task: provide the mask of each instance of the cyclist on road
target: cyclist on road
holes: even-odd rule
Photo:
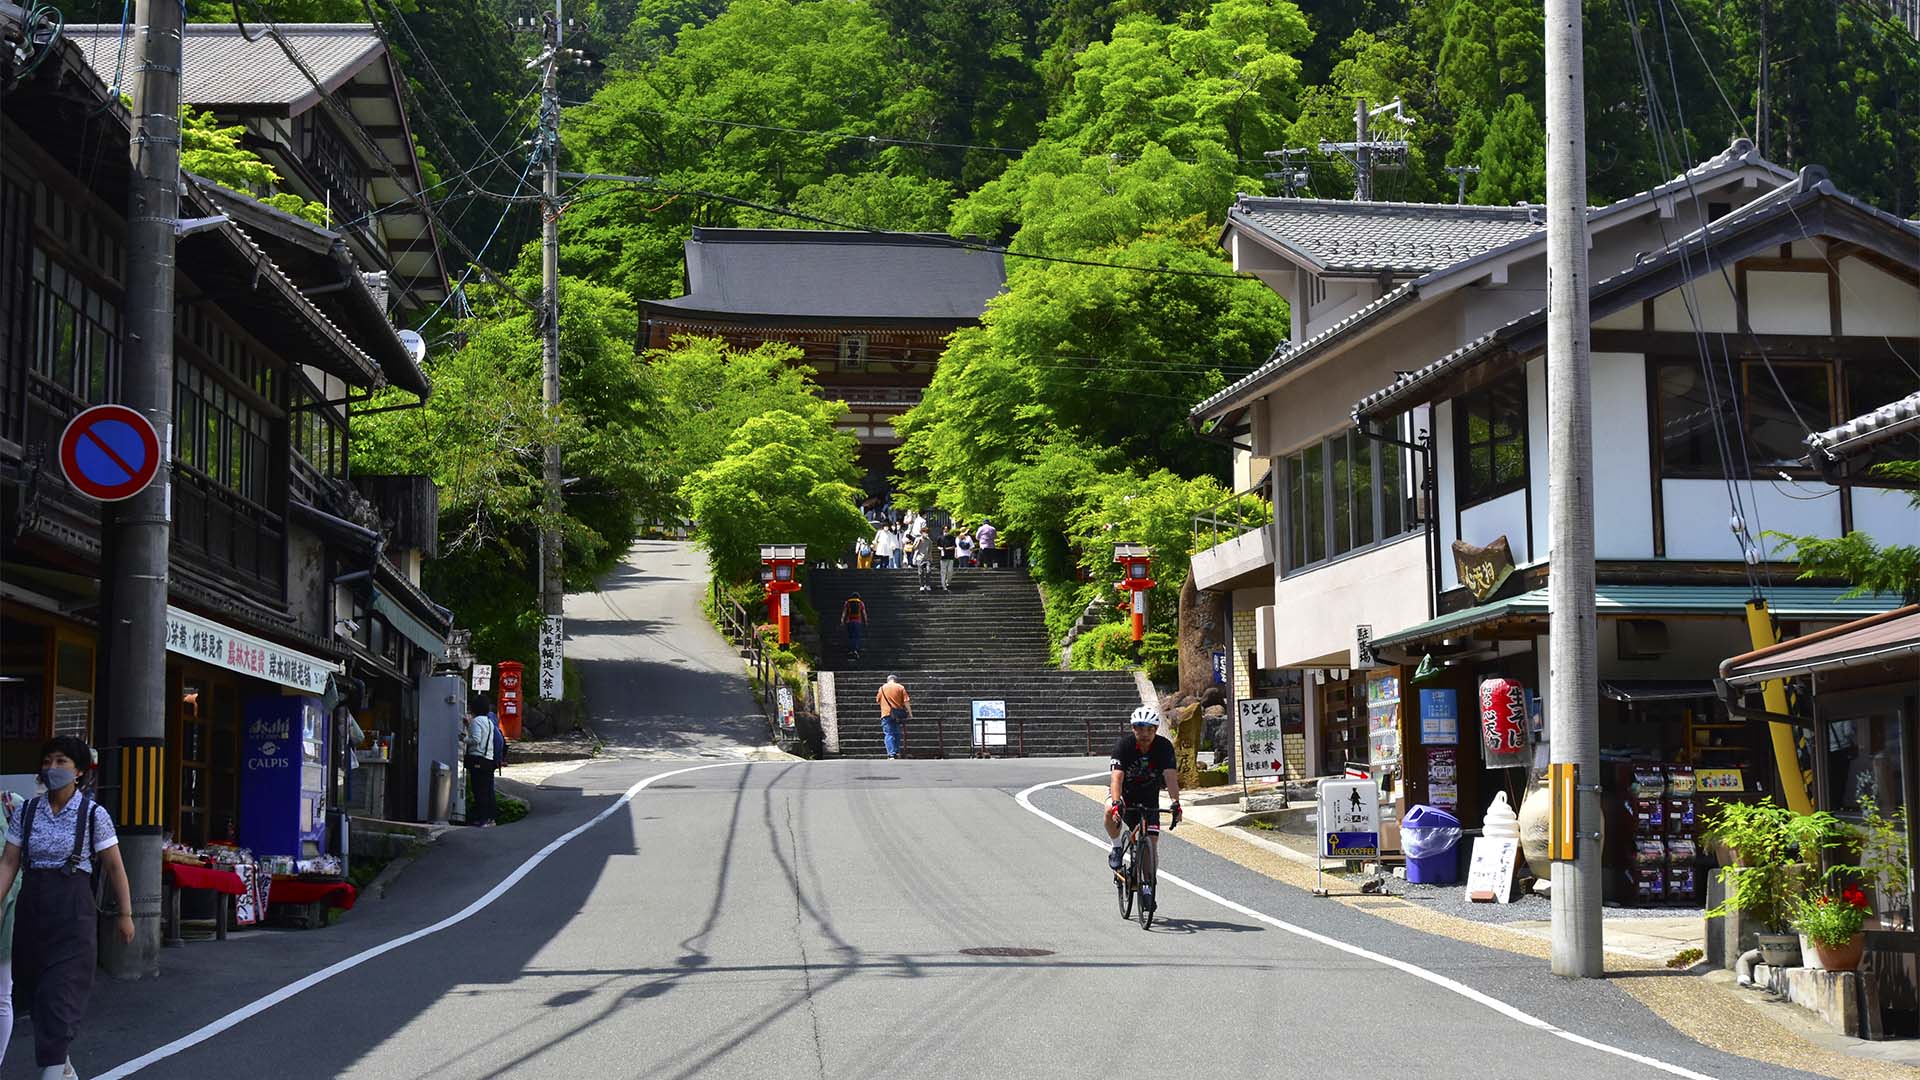
[[[1130,722],[1132,733],[1119,741],[1112,750],[1111,764],[1110,799],[1104,821],[1112,846],[1108,861],[1111,870],[1120,871],[1125,832],[1145,816],[1149,839],[1156,856],[1160,821],[1159,793],[1163,785],[1171,797],[1172,824],[1178,825],[1184,816],[1179,799],[1179,777],[1173,744],[1157,733],[1162,718],[1152,705],[1142,705],[1133,712]]]

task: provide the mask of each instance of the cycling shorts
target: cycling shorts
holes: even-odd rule
[[[1122,810],[1122,822],[1129,827],[1141,821],[1144,815],[1147,825],[1147,832],[1152,833],[1160,832],[1162,811],[1157,802],[1153,805],[1130,803],[1124,803]]]

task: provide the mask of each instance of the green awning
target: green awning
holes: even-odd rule
[[[1745,585],[1599,585],[1596,591],[1597,614],[1601,618],[1701,615],[1741,616],[1752,593]],[[1462,634],[1483,626],[1529,618],[1544,618],[1549,612],[1548,590],[1544,588],[1445,615],[1374,638],[1375,647],[1406,646]],[[1778,618],[1849,620],[1889,610],[1898,605],[1898,597],[1842,597],[1845,588],[1795,585],[1765,590],[1770,612]]]
[[[372,592],[372,609],[383,617],[392,628],[436,659],[445,655],[447,646],[444,635],[436,632],[375,586]]]

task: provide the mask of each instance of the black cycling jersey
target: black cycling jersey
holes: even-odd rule
[[[1123,772],[1122,790],[1123,802],[1132,805],[1158,805],[1158,795],[1164,786],[1164,771],[1177,767],[1174,746],[1163,736],[1156,735],[1147,749],[1142,751],[1133,735],[1122,737],[1112,751],[1110,768]]]

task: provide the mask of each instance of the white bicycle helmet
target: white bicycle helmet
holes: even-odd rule
[[[1157,709],[1151,705],[1141,705],[1132,712],[1130,720],[1130,726],[1153,726],[1157,728],[1161,723],[1161,717]]]

